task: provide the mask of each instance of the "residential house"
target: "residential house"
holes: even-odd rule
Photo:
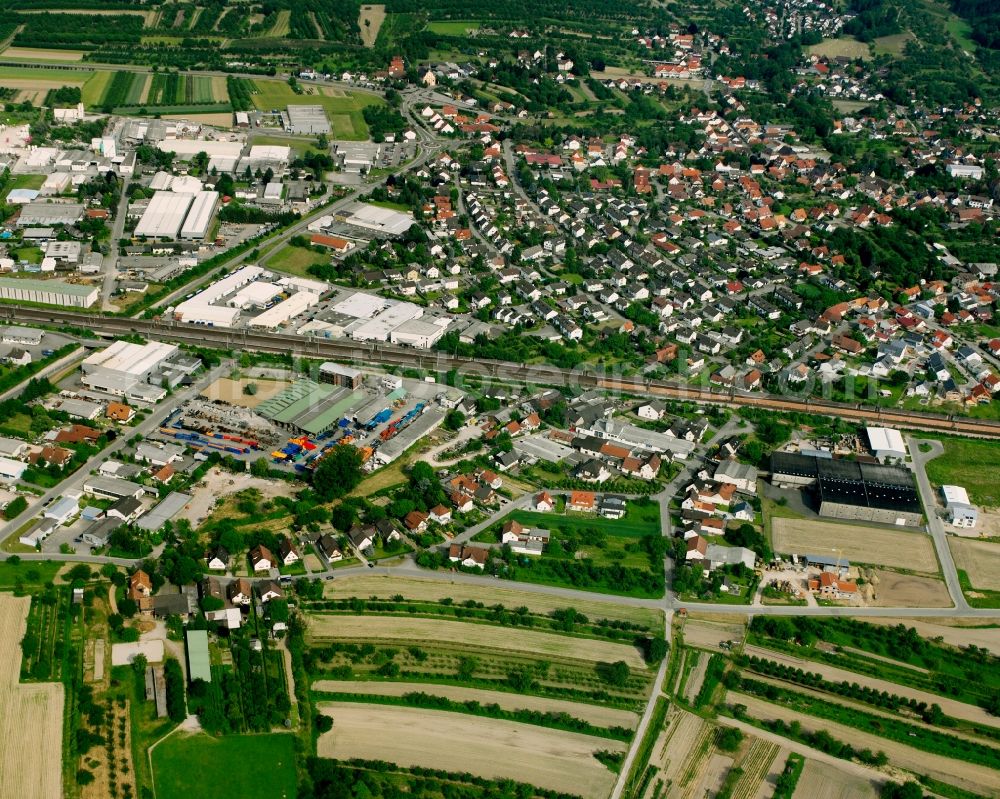
[[[262,545],[257,545],[249,552],[249,559],[254,572],[266,572],[273,568],[277,565],[277,561],[274,556],[267,548]]]

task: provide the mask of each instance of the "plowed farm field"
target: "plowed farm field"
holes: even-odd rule
[[[593,756],[598,751],[623,752],[626,744],[614,740],[513,722],[444,711],[357,703],[320,702],[317,710],[334,718],[333,729],[320,737],[317,744],[317,756],[344,759],[377,757],[405,767],[419,766],[427,768],[466,772],[489,778],[511,779],[555,791],[574,794],[589,799],[603,799],[609,795],[616,776]]]
[[[884,528],[804,519],[774,518],[772,522],[773,548],[777,553],[830,556],[834,547],[839,555],[854,562],[870,564],[934,574],[938,573],[938,566],[931,539],[928,535],[917,531],[907,532]]]
[[[418,642],[458,645],[509,652],[516,652],[577,660],[610,662],[625,661],[631,668],[644,669],[645,665],[638,649],[633,646],[598,640],[519,629],[515,630],[492,625],[443,620],[415,618],[310,614],[307,635],[312,640],[348,640]]]
[[[0,650],[6,654],[0,660],[0,797],[16,797],[20,799],[62,799],[61,772],[63,707],[64,701],[63,686],[55,683],[20,684],[20,643],[24,635],[31,598],[0,594]]]

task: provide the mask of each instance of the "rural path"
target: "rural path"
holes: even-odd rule
[[[662,660],[655,679],[649,699],[626,755],[621,765],[610,799],[620,799],[633,764],[646,734],[658,700],[663,694],[663,686],[670,658],[669,654]],[[665,621],[665,639],[671,642],[671,635],[672,611],[667,611]]]
[[[957,570],[948,542],[944,525],[936,510],[936,504],[933,490],[926,471],[926,462],[943,454],[944,448],[940,441],[919,439],[908,437],[907,442],[927,522],[927,527],[932,537],[943,576],[951,599],[956,609],[963,612],[968,611],[970,607],[961,588]],[[927,452],[921,451],[921,444],[929,447]]]

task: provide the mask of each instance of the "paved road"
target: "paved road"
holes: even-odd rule
[[[131,179],[127,175],[123,180],[119,204],[116,210],[111,236],[110,252],[104,263],[104,274],[101,298],[101,307],[105,310],[114,310],[110,304],[110,299],[114,289],[118,271],[119,251],[119,242],[124,236]]]
[[[928,521],[927,527],[933,539],[943,576],[953,603],[958,610],[967,611],[970,607],[963,593],[955,564],[947,539],[947,535],[942,521],[936,510],[935,496],[926,471],[926,462],[944,453],[943,446],[939,441],[917,439],[910,437],[907,442],[925,514]],[[928,445],[930,449],[925,453],[920,450],[920,444]]]

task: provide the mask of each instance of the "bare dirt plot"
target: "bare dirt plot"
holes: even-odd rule
[[[516,630],[490,625],[438,619],[310,614],[308,624],[308,636],[313,639],[326,639],[419,641],[428,643],[459,644],[477,648],[513,651],[579,660],[613,662],[623,660],[632,668],[645,669],[645,664],[636,647],[603,641],[520,629]]]
[[[7,653],[0,661],[0,796],[22,799],[59,799],[62,795],[61,769],[62,751],[62,727],[64,696],[62,684],[52,683],[19,684],[20,664],[20,643],[25,633],[30,598],[0,594],[0,651]]]
[[[727,701],[745,704],[751,717],[762,720],[780,719],[788,723],[798,720],[803,730],[812,731],[825,730],[836,739],[849,742],[856,748],[869,748],[873,751],[884,751],[892,765],[950,783],[966,790],[985,795],[996,795],[1000,790],[1000,772],[987,767],[956,760],[909,747],[899,743],[834,722],[794,711],[751,696],[729,691]]]
[[[807,759],[792,799],[876,799],[878,792],[871,782],[834,766]]]
[[[64,80],[57,76],[50,79],[34,78],[1,77],[0,81],[4,88],[35,92],[45,92],[60,85],[82,87],[85,81],[81,79],[68,78]],[[52,70],[58,73],[60,70]]]
[[[615,775],[592,756],[600,750],[620,752],[626,747],[622,742],[525,724],[443,711],[352,703],[319,703],[319,710],[335,719],[333,729],[320,737],[317,746],[318,756],[341,759],[378,757],[405,767],[416,766],[477,774],[489,778],[508,778],[556,791],[576,794],[592,799],[602,799],[608,795],[615,781]]]
[[[744,654],[767,659],[809,672],[818,673],[825,679],[836,682],[845,681],[903,697],[925,702],[929,705],[938,703],[946,715],[975,723],[993,726],[1000,726],[1000,718],[991,716],[983,709],[979,707],[889,681],[871,677],[824,663],[803,659],[757,646],[750,645],[744,648]]]
[[[3,51],[4,58],[23,59],[33,61],[54,61],[77,62],[82,60],[84,52],[82,51],[42,49],[19,47],[10,47]]]
[[[195,486],[193,498],[184,509],[183,514],[196,528],[210,514],[217,501],[224,497],[249,488],[254,488],[260,491],[262,499],[270,499],[279,496],[292,496],[292,487],[287,481],[259,478],[246,474],[235,474],[215,468],[208,471],[202,480]]]
[[[627,728],[635,728],[638,723],[638,714],[629,711],[578,702],[523,695],[501,691],[484,690],[443,684],[399,682],[319,680],[312,684],[313,689],[319,691],[387,696],[400,696],[413,692],[420,692],[461,702],[476,701],[482,704],[496,704],[506,710],[527,710],[563,713],[601,727],[621,726]]]
[[[569,605],[592,620],[600,619],[621,620],[644,624],[654,630],[663,630],[663,613],[656,609],[577,599],[569,600],[546,594],[493,586],[483,586],[453,582],[446,578],[413,578],[384,575],[342,577],[324,586],[325,598],[391,598],[397,594],[414,601],[438,601],[448,597],[457,604],[469,600],[480,601],[489,606],[499,603],[509,608],[524,606],[534,613],[546,614]]]
[[[695,783],[696,787],[691,795],[697,797],[717,796],[720,792],[726,777],[732,767],[734,762],[733,758],[714,752],[709,757],[705,767],[701,770],[700,779]]]
[[[951,607],[953,603],[943,580],[931,577],[904,574],[883,570],[874,570],[878,581],[875,585],[875,599],[867,604],[879,607]]]
[[[949,537],[948,542],[958,568],[965,571],[973,588],[985,590],[1000,590],[1000,544],[963,538]]]
[[[819,43],[808,47],[809,53],[832,58],[843,56],[852,59],[867,59],[871,57],[869,46],[852,38],[839,38],[835,39],[825,39]]]
[[[379,31],[386,17],[385,5],[378,4],[376,5],[362,5],[360,10],[359,25],[362,41],[365,47],[371,48],[375,46]]]
[[[711,726],[698,716],[679,709],[674,706],[669,712],[663,729],[659,734],[651,753],[650,764],[657,767],[665,784],[670,786],[669,797],[684,797],[693,790],[695,785],[700,779],[701,767],[710,746]]]
[[[285,381],[256,378],[241,378],[237,380],[223,377],[216,380],[201,392],[201,396],[210,400],[221,400],[229,404],[250,408],[255,408],[263,401],[272,397],[284,390],[290,384]],[[251,384],[256,384],[256,393],[252,395],[244,394],[244,389]],[[189,115],[184,117],[190,119]]]
[[[938,573],[938,566],[930,537],[921,532],[906,532],[889,529],[806,519],[774,518],[772,522],[773,547],[776,552],[804,554],[831,554],[831,547],[836,547],[840,555],[852,561],[929,573]]]
[[[216,113],[175,114],[167,115],[163,115],[163,119],[171,119],[184,120],[210,126],[228,129],[232,127],[233,119],[231,113],[221,112]]]
[[[688,703],[692,703],[700,690],[703,683],[708,663],[710,659],[708,655],[701,653],[696,664],[692,669],[685,684],[684,698]]]
[[[717,651],[721,642],[728,641],[741,641],[744,635],[745,625],[741,623],[727,623],[689,619],[685,621],[683,631],[685,645]]]

